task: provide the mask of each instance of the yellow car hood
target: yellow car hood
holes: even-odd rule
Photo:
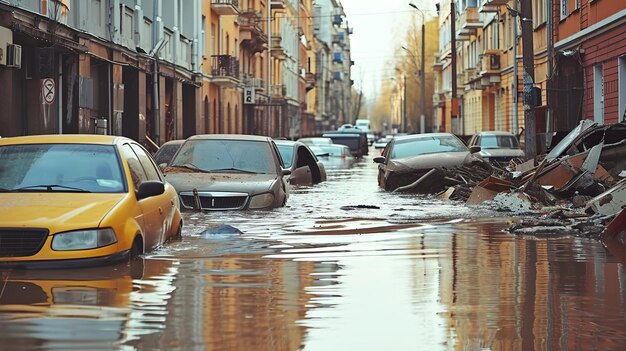
[[[96,228],[105,215],[127,194],[122,193],[108,194],[80,193],[39,193],[0,193],[0,227],[27,227],[50,228],[51,233],[76,228]]]

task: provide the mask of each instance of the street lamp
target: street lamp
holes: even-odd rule
[[[410,6],[415,9],[420,13],[422,17],[421,32],[421,59],[420,66],[421,64],[420,73],[421,95],[420,108],[421,112],[420,117],[420,133],[424,133],[425,129],[425,80],[425,17],[423,12],[413,3],[409,3],[409,7]]]

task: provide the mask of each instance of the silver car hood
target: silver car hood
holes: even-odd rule
[[[239,192],[248,193],[249,195],[262,193],[268,191],[273,183],[277,181],[279,175],[275,174],[258,174],[236,173],[200,173],[182,172],[180,173],[166,173],[165,179],[172,184],[178,193],[188,191],[192,191],[195,189],[200,192]]]
[[[469,162],[471,155],[469,151],[464,151],[460,152],[452,152],[440,153],[426,154],[404,158],[398,159],[390,160],[387,166],[391,171],[406,171],[428,169],[439,167],[452,167],[464,164],[465,162]]]
[[[482,149],[479,154],[484,157],[524,157],[525,155],[524,151],[520,149],[508,148],[496,148],[492,149]]]

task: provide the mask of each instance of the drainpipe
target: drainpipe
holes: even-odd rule
[[[165,42],[163,37],[160,36],[161,33],[160,28],[162,26],[161,11],[161,0],[153,0],[154,11],[153,42],[155,46],[149,55],[153,58],[153,99],[152,124],[152,136],[156,144],[160,146],[160,114],[159,91],[159,76],[158,55]]]
[[[267,8],[267,33],[269,48],[267,52],[268,53],[267,57],[267,86],[268,98],[271,103],[271,62],[272,58],[271,53],[272,30],[271,13],[271,0],[269,0]],[[269,107],[267,111],[269,112]]]
[[[553,23],[552,12],[553,0],[547,0],[547,49],[548,61],[547,74],[548,78],[546,82],[547,87],[546,92],[546,131],[550,131],[553,130],[552,111],[551,102],[552,90],[553,66],[553,49]]]
[[[513,41],[513,93],[513,112],[512,110],[513,121],[512,125],[513,133],[517,136],[519,132],[519,128],[518,123],[519,123],[518,110],[518,72],[517,55],[518,33],[518,24],[517,20],[518,8],[518,1],[514,0],[513,3],[514,7],[513,9],[512,16],[514,20],[513,33],[514,40]]]

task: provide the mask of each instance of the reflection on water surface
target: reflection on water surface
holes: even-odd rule
[[[57,276],[41,272],[4,272],[0,309],[0,342],[18,344],[17,349],[63,349],[71,346],[88,349],[273,350],[626,350],[626,275],[621,247],[563,235],[551,238],[515,237],[503,231],[511,219],[487,208],[469,208],[464,205],[438,199],[386,193],[377,189],[375,165],[368,158],[349,169],[329,169],[328,181],[313,187],[292,187],[287,207],[270,211],[185,213],[186,227],[182,241],[171,243],[146,257],[139,273],[129,267],[107,267],[91,272],[70,271]],[[210,230],[221,225],[232,225],[242,233]]]

